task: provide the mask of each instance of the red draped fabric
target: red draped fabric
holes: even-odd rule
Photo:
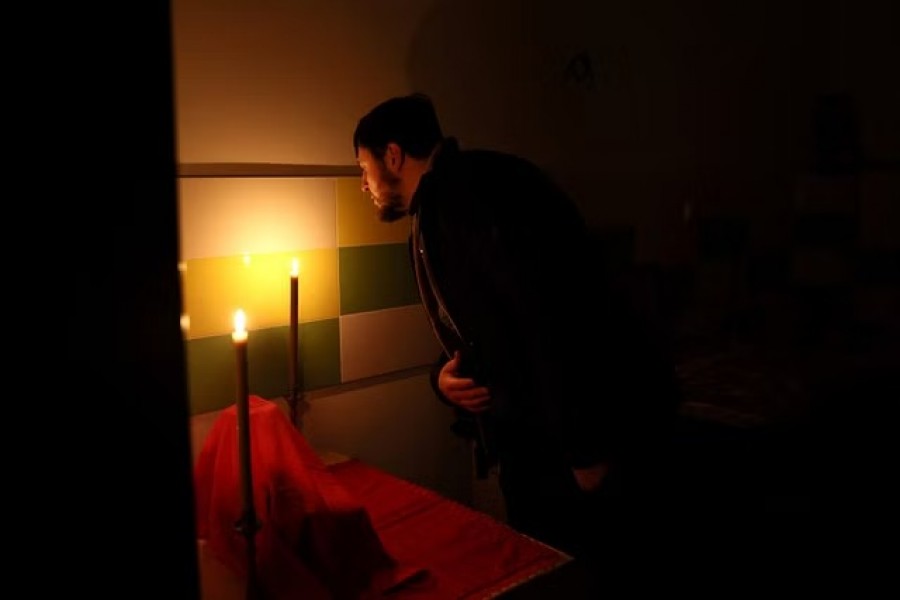
[[[260,526],[256,538],[256,573],[266,598],[321,600],[377,597],[422,572],[420,565],[397,562],[384,548],[364,508],[330,472],[305,439],[276,404],[251,395],[249,424],[254,503]],[[241,577],[247,577],[247,538],[236,526],[243,514],[241,495],[236,407],[232,404],[214,423],[198,456],[195,468],[198,537],[206,542],[211,554]]]
[[[571,558],[559,551],[518,533],[489,516],[447,499],[431,491],[390,475],[356,460],[351,460],[330,466],[335,476],[365,506],[386,549],[401,561],[414,561],[427,567],[427,574],[392,594],[397,600],[430,599],[463,599],[470,600],[492,598],[509,589],[565,564]]]
[[[276,404],[256,396],[250,396],[250,431],[254,502],[259,525],[255,540],[257,577],[266,600],[366,600],[378,598],[487,598],[566,562],[568,556],[517,533],[497,521],[425,489],[354,460],[327,466]],[[215,558],[241,578],[247,578],[247,539],[237,527],[242,515],[236,406],[224,410],[213,425],[198,456],[194,472],[198,535]]]

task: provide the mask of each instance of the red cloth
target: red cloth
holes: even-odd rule
[[[253,395],[250,399],[250,439],[254,502],[259,528],[256,537],[256,573],[265,599],[327,600],[377,598],[425,573],[414,560],[398,561],[386,551],[364,508],[333,475],[277,405]],[[240,464],[236,406],[232,405],[221,414],[214,423],[199,454],[194,472],[198,538],[205,540],[211,553],[240,577],[246,578],[248,570],[247,538],[236,526],[243,515],[239,469]]]
[[[565,564],[571,558],[557,550],[518,533],[499,521],[443,497],[431,491],[390,475],[356,460],[334,464],[329,468],[338,481],[363,503],[387,551],[402,562],[414,561],[427,567],[428,573],[391,594],[396,600],[430,599],[479,599],[492,598],[513,587]]]
[[[568,562],[569,556],[520,534],[492,518],[354,459],[327,467],[276,404],[255,396],[250,398],[251,461],[254,503],[260,525],[256,538],[256,570],[265,600],[369,600],[388,596],[396,600],[486,599]],[[194,472],[198,535],[215,557],[239,577],[247,578],[247,538],[235,527],[242,515],[236,406],[225,409],[214,423],[199,454]]]

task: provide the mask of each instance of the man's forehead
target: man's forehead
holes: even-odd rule
[[[372,154],[367,148],[360,146],[357,152],[357,162],[359,163],[368,162],[372,158]]]

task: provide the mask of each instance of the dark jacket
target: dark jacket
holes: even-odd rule
[[[424,305],[448,354],[460,349],[469,372],[490,387],[493,401],[491,421],[498,424],[502,457],[505,448],[538,448],[576,468],[615,458],[639,446],[651,422],[670,411],[672,403],[665,367],[623,306],[615,302],[602,282],[587,228],[577,207],[545,173],[528,161],[507,154],[481,150],[460,150],[454,138],[447,138],[435,158],[431,170],[423,176],[409,208],[414,223],[410,246]],[[436,374],[449,357],[445,353],[435,365],[431,380],[437,393]]]

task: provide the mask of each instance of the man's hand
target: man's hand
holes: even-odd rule
[[[459,358],[459,352],[455,352],[453,357],[442,367],[438,377],[438,387],[442,394],[453,404],[469,412],[477,414],[488,410],[490,406],[490,395],[487,387],[477,384],[474,379],[458,376]]]
[[[583,468],[573,468],[573,474],[580,489],[585,492],[592,492],[598,490],[610,469],[607,463],[599,463],[589,467]]]

